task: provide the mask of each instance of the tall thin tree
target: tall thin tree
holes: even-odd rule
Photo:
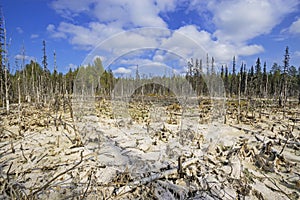
[[[43,97],[44,103],[48,102],[47,101],[48,85],[48,73],[47,64],[48,66],[46,51],[46,42],[47,41],[43,40],[43,57],[42,61],[43,67],[43,74],[41,82],[42,86],[42,90],[41,90]]]
[[[282,96],[282,100],[283,106],[285,106],[287,99],[287,84],[289,65],[290,56],[289,55],[289,47],[287,46],[285,50],[284,60],[283,61],[284,65],[283,68],[282,85],[282,93],[281,91]]]
[[[1,54],[2,54],[1,58],[1,62],[2,68],[4,72],[4,84],[5,98],[6,112],[8,115],[10,111],[9,92],[9,71],[7,51],[7,42],[6,31],[4,15],[1,9],[1,20],[0,25],[1,23],[0,37],[3,38],[3,45],[1,41],[2,48],[1,46]]]
[[[4,62],[5,55],[4,44],[5,46],[4,37],[4,29],[5,29],[4,25],[4,21],[2,12],[2,8],[0,11],[0,97],[1,103],[4,109],[5,105],[4,88],[4,76],[5,60]]]

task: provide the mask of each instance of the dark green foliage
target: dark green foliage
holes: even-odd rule
[[[220,73],[215,73],[215,75],[219,75],[223,81],[226,93],[228,97],[235,97],[239,92],[239,88],[242,97],[259,98],[272,98],[280,100],[282,106],[287,100],[287,98],[299,98],[299,104],[300,102],[300,66],[298,69],[294,66],[289,65],[290,56],[289,55],[289,49],[287,46],[286,48],[282,67],[275,63],[274,63],[268,72],[268,67],[266,62],[263,62],[263,69],[261,63],[261,59],[257,58],[255,65],[252,65],[249,71],[246,70],[246,65],[242,63],[239,71],[236,73],[236,60],[233,56],[232,67],[232,73],[230,73],[227,66],[219,66],[214,67],[214,59],[212,58],[211,68],[209,73],[210,77],[214,73],[210,72],[214,69],[220,69]],[[198,78],[202,76],[197,73],[198,66],[196,61],[195,64],[192,58],[188,63],[188,71],[185,78],[190,82],[193,88],[198,92],[200,88],[205,88],[206,84],[203,77],[200,83]],[[207,87],[206,90],[201,90],[203,95],[208,95]]]

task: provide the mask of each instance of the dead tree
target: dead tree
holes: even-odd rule
[[[8,65],[7,48],[7,43],[5,23],[5,21],[2,11],[1,13],[1,20],[0,25],[1,23],[0,37],[4,39],[3,44],[1,40],[1,45],[4,45],[1,47],[1,51],[2,57],[1,55],[2,61],[1,59],[2,68],[4,71],[4,85],[5,97],[6,113],[9,114],[10,110],[9,104],[10,106],[9,97],[9,69]],[[3,48],[4,46],[4,50]]]
[[[47,102],[48,90],[49,92],[48,87],[49,87],[48,84],[48,71],[47,64],[48,66],[46,51],[46,43],[44,39],[43,41],[43,58],[42,62],[43,66],[43,75],[41,77],[41,81],[42,89],[41,93],[42,93],[43,102],[46,104]]]
[[[5,104],[4,91],[4,58],[5,51],[4,50],[4,46],[5,42],[3,41],[4,39],[4,29],[5,29],[4,25],[4,21],[2,11],[1,9],[0,22],[0,94],[1,102],[4,109]]]

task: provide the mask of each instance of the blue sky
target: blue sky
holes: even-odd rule
[[[6,23],[7,37],[10,41],[9,48],[9,54],[11,70],[16,70],[15,59],[22,58],[21,52],[23,43],[25,48],[25,62],[28,63],[31,58],[41,63],[42,57],[42,41],[46,40],[49,69],[53,71],[53,52],[56,52],[58,70],[65,73],[71,68],[92,62],[95,57],[101,57],[105,68],[109,67],[116,73],[131,74],[137,65],[148,67],[148,71],[157,71],[157,66],[173,67],[179,72],[186,68],[186,60],[193,58],[206,59],[206,54],[214,57],[216,64],[226,64],[231,67],[232,56],[236,56],[238,66],[244,61],[248,68],[253,65],[258,57],[267,63],[268,69],[275,62],[281,65],[286,45],[290,48],[291,65],[300,67],[300,4],[298,0],[201,0],[96,0],[2,0],[1,4]],[[174,66],[174,59],[177,60],[177,67]]]

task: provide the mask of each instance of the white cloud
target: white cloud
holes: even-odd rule
[[[120,64],[127,65],[137,66],[138,65],[143,65],[152,63],[153,61],[149,59],[136,58],[132,58],[128,59],[129,58],[125,58],[120,60]]]
[[[300,57],[300,51],[295,51],[294,54],[296,57]]]
[[[67,70],[72,69],[77,69],[78,67],[78,66],[72,63],[69,63],[69,66],[68,64],[66,68]]]
[[[105,56],[106,60],[103,60],[103,66],[106,67],[111,64],[132,65],[141,65],[155,62],[166,63],[174,62],[182,66],[185,61],[190,58],[197,58],[205,61],[208,52],[209,57],[214,57],[216,62],[226,63],[231,61],[233,56],[244,56],[253,55],[263,51],[263,47],[255,44],[251,45],[241,44],[243,45],[235,45],[212,39],[212,34],[202,30],[198,30],[197,26],[189,25],[180,28],[174,32],[166,31],[159,29],[137,29],[117,34],[101,43],[101,45],[97,46],[97,32],[89,32],[89,39],[74,40],[76,37],[80,38],[80,35],[74,35],[72,41],[77,45],[88,45],[95,48],[92,52],[86,59],[86,63],[93,62],[95,56]],[[70,29],[78,34],[81,32],[77,30],[92,31],[79,26],[78,29],[74,28]],[[154,54],[146,59],[143,57],[146,50],[151,48],[153,53],[149,52],[148,55]],[[145,34],[149,32],[150,35]]]
[[[89,0],[79,0],[75,1],[63,0],[55,0],[51,5],[59,14],[72,20],[66,22],[61,22],[56,26],[50,23],[47,27],[47,31],[55,38],[61,38],[66,39],[77,48],[88,50],[97,49],[91,54],[104,56],[103,63],[109,64],[114,61],[110,59],[120,59],[123,55],[128,57],[122,61],[129,64],[137,61],[142,64],[146,64],[150,61],[141,57],[140,60],[135,59],[133,51],[139,56],[139,49],[148,48],[161,48],[182,56],[185,59],[192,58],[206,59],[206,53],[214,57],[216,62],[223,63],[230,62],[233,56],[250,56],[264,51],[264,47],[259,44],[248,44],[249,40],[263,34],[268,34],[288,14],[294,11],[298,2],[297,0],[272,0],[229,0],[225,1],[215,0],[192,1],[178,0]],[[209,32],[193,24],[180,27],[174,32],[167,29],[168,26],[161,16],[162,14],[182,8],[180,4],[189,5],[185,12],[196,9],[199,13],[199,20],[204,20],[203,13],[211,13],[205,16],[210,17],[214,26],[214,32]],[[170,53],[166,54],[155,52],[151,62],[165,62],[169,60]],[[77,21],[75,17],[82,14],[90,17],[94,20],[82,25],[75,24],[73,21]],[[300,30],[298,22],[294,22],[290,29],[295,32]],[[149,27],[163,27],[163,30],[152,28],[137,30],[133,30],[130,28]],[[124,71],[125,68],[121,68],[116,71]],[[126,54],[131,51],[131,58]],[[93,57],[89,59],[92,61]]]
[[[174,9],[175,2],[171,0],[157,1],[156,4],[151,0],[145,0],[143,1],[137,0],[78,0],[74,1],[64,0],[56,0],[51,4],[53,9],[63,16],[69,19],[78,15],[81,13],[85,13],[92,16],[97,18],[99,22],[112,23],[116,24],[120,27],[132,27],[130,28],[146,26],[165,27],[167,26],[163,19],[158,15],[161,10],[170,10]]]
[[[292,25],[288,28],[290,29],[288,29],[290,33],[296,34],[300,34],[300,18],[298,19],[292,23]]]
[[[175,0],[155,0],[155,3],[157,7],[160,11],[174,11],[176,7],[176,4],[179,3]]]
[[[119,75],[126,74],[130,74],[132,71],[129,69],[127,69],[123,67],[120,67],[115,70],[113,70],[113,73],[116,74],[121,74]]]
[[[157,62],[146,63],[148,64],[139,65],[138,71],[139,69],[139,74],[141,77],[146,76],[160,76],[162,75],[171,76],[174,74],[172,73],[177,73],[177,71],[167,65],[163,63]]]
[[[49,24],[46,29],[46,30],[50,32],[54,32],[55,30],[55,26],[53,24]]]
[[[36,59],[36,58],[32,56],[30,56],[24,55],[26,56],[19,54],[18,54],[13,57],[17,60],[23,60],[23,59],[28,61],[32,61],[30,60],[35,61]]]
[[[238,49],[239,54],[245,56],[253,55],[259,53],[263,52],[264,50],[264,48],[260,45],[249,45],[247,46],[243,46]]]
[[[89,7],[90,4],[96,1],[94,0],[78,0],[74,1],[66,0],[56,0],[51,3],[52,8],[58,13],[62,16],[68,19],[70,19],[73,17],[77,16],[79,13],[84,12],[88,12],[90,8]]]
[[[55,25],[51,24],[49,24],[46,29],[48,32],[49,34],[50,32],[51,37],[56,38],[66,38],[66,34],[63,32],[57,31]]]
[[[260,35],[264,34],[268,34],[274,27],[280,23],[285,15],[293,12],[296,8],[299,2],[296,0],[292,0],[288,1],[282,0],[238,0],[218,1],[216,0],[209,3],[208,9],[212,10],[213,16],[213,20],[215,24],[217,29],[214,34],[219,40],[223,41],[227,41],[235,43],[241,43]]]
[[[202,30],[198,30],[196,26],[192,25],[188,25],[180,28],[176,31],[181,34],[173,34],[173,36],[168,39],[165,45],[169,48],[176,47],[176,44],[179,48],[174,52],[178,52],[182,55],[185,55],[185,59],[191,57],[206,60],[206,54],[208,53],[210,57],[214,57],[216,61],[221,62],[227,62],[231,61],[233,55],[240,56],[244,56],[253,55],[261,52],[264,50],[262,46],[258,45],[237,44],[233,44],[218,40],[213,40],[212,36],[209,32]]]
[[[37,34],[31,34],[30,38],[33,39],[38,38],[40,36]]]
[[[20,27],[16,27],[17,32],[20,34],[22,34],[24,32],[22,28]]]
[[[61,38],[68,39],[70,43],[74,45],[79,48],[89,50],[96,46],[102,41],[119,32],[123,30],[121,29],[103,24],[97,22],[93,22],[89,23],[87,27],[78,25],[75,25],[71,23],[66,22],[62,22],[57,26],[59,27],[55,27],[52,23],[47,26],[47,30],[53,38]]]
[[[165,27],[167,26],[163,19],[158,15],[160,10],[153,4],[152,0],[146,0],[142,1],[138,0],[115,0],[113,1],[109,0],[105,0],[100,3],[95,4],[95,9],[93,10],[94,14],[98,19],[99,21],[104,22],[114,22],[118,24],[122,27],[132,27],[130,28],[146,26],[159,27]]]
[[[102,62],[104,62],[108,59],[104,56],[100,55],[95,55],[93,59],[94,62],[97,58],[100,58]]]

